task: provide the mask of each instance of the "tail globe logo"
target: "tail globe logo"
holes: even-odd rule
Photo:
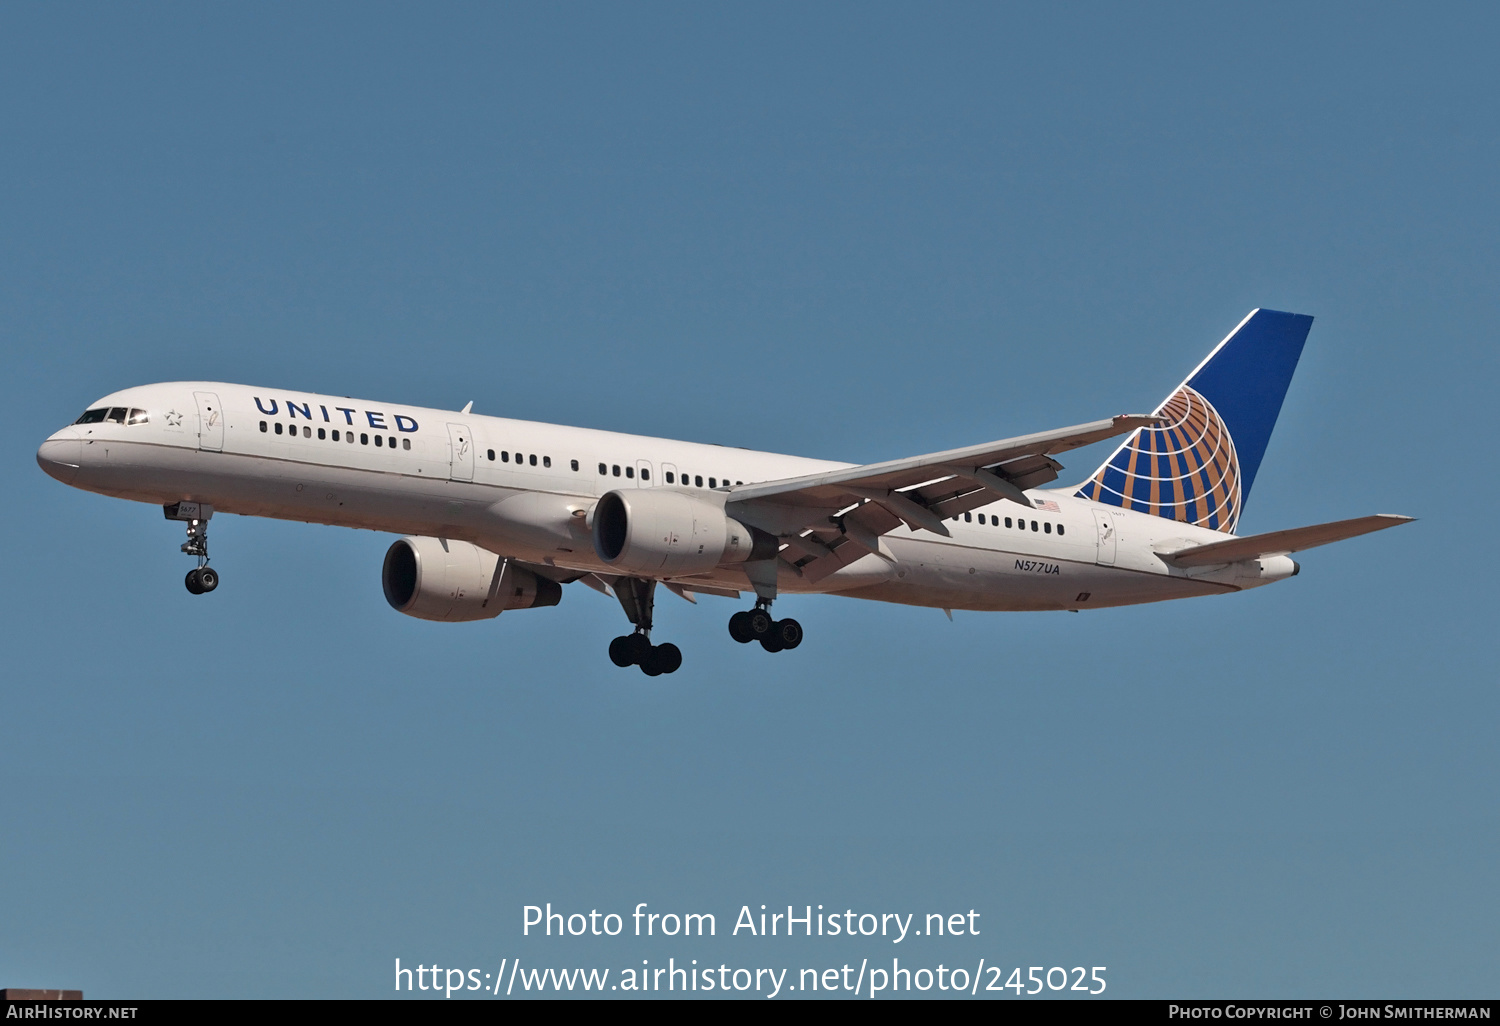
[[[1078,496],[1232,534],[1239,518],[1242,500],[1239,465],[1232,438],[1221,416],[1199,392],[1184,384],[1155,412],[1169,421],[1159,427],[1138,429],[1097,473],[1077,491]]]

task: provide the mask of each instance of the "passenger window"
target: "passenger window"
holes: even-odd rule
[[[332,440],[337,442],[341,440],[341,432],[337,429],[333,429],[331,435]]]
[[[551,468],[551,461],[550,456],[544,456],[542,461],[545,468]]]
[[[374,438],[374,444],[378,447],[383,446],[382,436],[376,435]]]
[[[643,480],[649,480],[650,476],[650,472],[648,468],[641,468],[640,475]]]
[[[303,438],[311,438],[312,434],[311,428],[307,426],[302,427]]]
[[[972,522],[972,517],[971,513],[966,512],[962,515],[965,522]]]
[[[1031,531],[1035,532],[1039,531],[1038,522],[1033,520],[1030,525],[1031,527]]]
[[[533,454],[529,456],[529,464],[533,467],[537,465],[537,455]]]
[[[282,435],[284,432],[284,425],[280,422],[276,422],[274,428],[274,432],[278,435]]]
[[[124,424],[127,412],[127,408],[110,408],[106,418],[107,422],[112,423]]]
[[[702,476],[695,476],[694,482],[697,487],[702,487],[704,482]]]
[[[326,430],[320,427],[317,432],[317,435],[320,440],[326,440]]]
[[[625,470],[625,477],[633,479],[635,475],[634,467],[626,465]]]
[[[986,524],[986,515],[980,512],[977,516],[978,523],[982,525]]]
[[[132,408],[129,413],[127,424],[131,425],[146,424],[149,420],[149,416],[145,410]]]
[[[369,445],[369,436],[365,433],[360,433],[360,445]]]
[[[268,433],[268,426],[266,421],[259,421],[259,428],[262,433]]]
[[[501,461],[506,463],[510,462],[510,455],[509,451],[502,451],[500,454]]]
[[[621,469],[619,465],[612,465],[612,476],[619,477],[621,474]]]
[[[670,484],[674,483],[674,473],[670,471],[665,472],[665,477],[666,483]]]
[[[579,461],[575,459],[570,461],[571,470],[575,472],[579,471]]]
[[[1005,517],[1004,524],[1006,528],[1011,528],[1013,525],[1011,517]]]
[[[354,433],[352,432],[345,432],[345,439],[348,444],[353,444],[355,440]]]
[[[1057,534],[1060,536],[1064,535],[1065,532],[1063,524],[1059,523],[1057,526]]]
[[[1044,528],[1044,533],[1051,534],[1052,532],[1052,525],[1049,521],[1043,524]]]
[[[396,439],[392,436],[387,436],[387,446],[393,449],[396,447]]]
[[[108,412],[108,408],[96,408],[98,409],[88,410],[82,415],[78,419],[75,423],[81,425],[99,423],[103,422]]]
[[[492,462],[496,460],[496,455],[495,450],[491,449],[487,449],[487,456],[488,460]]]
[[[403,450],[409,451],[411,448],[411,438],[402,438],[402,444]]]
[[[708,480],[708,487],[711,489],[716,488],[717,486],[716,478],[710,477]]]

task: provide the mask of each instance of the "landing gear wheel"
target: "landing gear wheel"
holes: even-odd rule
[[[739,611],[732,615],[729,621],[728,628],[730,635],[736,642],[744,644],[753,641],[755,637],[750,627],[751,612],[747,611]]]
[[[783,650],[785,646],[778,634],[772,633],[759,640],[761,645],[767,652],[775,653]]]
[[[609,646],[609,657],[616,666],[623,668],[629,667],[635,663],[633,644],[631,640],[632,636],[620,636],[612,640]]]
[[[771,634],[774,626],[774,622],[768,611],[762,608],[757,608],[747,612],[747,618],[745,622],[753,639],[762,640]]]
[[[795,649],[803,641],[803,631],[800,624],[796,620],[789,618],[777,622],[774,626],[773,634],[781,644],[782,649],[787,650]]]
[[[215,570],[206,566],[198,570],[198,583],[201,593],[207,593],[214,591],[219,584],[219,576]]]
[[[636,633],[626,637],[626,645],[633,664],[643,665],[650,655],[653,649],[648,636],[643,633]]]
[[[200,595],[204,593],[204,588],[200,581],[200,570],[195,568],[187,573],[185,580],[185,587],[191,594]]]
[[[671,674],[681,667],[682,661],[682,654],[677,645],[670,643],[654,647],[648,661],[659,669],[662,674]]]
[[[655,648],[641,663],[640,667],[643,673],[649,677],[655,677],[660,675],[664,672],[657,663],[655,656]]]

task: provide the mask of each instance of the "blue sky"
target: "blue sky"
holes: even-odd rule
[[[4,521],[0,880],[0,985],[82,987],[89,996],[384,996],[395,960],[487,969],[504,957],[616,968],[673,957],[797,968],[909,954],[915,964],[1106,965],[1114,996],[1494,996],[1497,990],[1494,552],[1484,527],[1494,514],[1497,99],[1494,9],[1483,5],[1070,6],[702,5],[9,5],[0,12],[0,337],[9,373]],[[35,467],[35,445],[100,395],[133,384],[192,377],[343,394],[859,461],[891,458],[1151,408],[1253,306],[1317,316],[1241,525],[1249,533],[1382,511],[1419,516],[1419,524],[1306,554],[1299,578],[1246,595],[1083,614],[955,614],[819,597],[783,601],[809,632],[801,649],[773,657],[734,645],[723,626],[735,603],[660,601],[657,634],[684,648],[684,670],[652,681],[608,664],[604,646],[625,624],[615,603],[572,585],[559,606],[470,625],[426,624],[391,612],[377,583],[385,535],[232,517],[213,521],[219,592],[198,600],[183,591],[179,529],[154,509],[65,489]],[[569,909],[713,911],[726,929],[742,904],[907,912],[980,910],[983,934],[897,949],[864,941],[523,939],[521,906],[546,902]],[[1080,480],[1108,453],[1099,446],[1063,460]]]

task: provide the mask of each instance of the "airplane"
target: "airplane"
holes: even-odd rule
[[[697,595],[755,598],[728,620],[732,639],[774,652],[798,648],[802,625],[769,612],[780,594],[824,593],[954,611],[1084,610],[1240,591],[1297,575],[1291,553],[1410,522],[1410,517],[1382,514],[1250,536],[1234,534],[1311,325],[1312,317],[1258,308],[1246,316],[1150,415],[1130,415],[881,463],[860,465],[473,414],[471,402],[457,412],[218,382],[176,382],[139,386],[107,395],[41,444],[36,457],[44,472],[74,488],[162,506],[166,518],[187,525],[183,552],[197,559],[184,584],[195,596],[215,591],[221,579],[209,562],[206,528],[218,512],[395,532],[381,569],[385,598],[398,613],[446,623],[490,619],[504,611],[556,606],[565,584],[578,582],[617,599],[635,630],[609,643],[610,660],[653,676],[675,672],[683,661],[678,646],[651,640],[657,585],[694,603]],[[1128,435],[1096,471],[1077,486],[1042,488],[1059,478],[1058,453],[1119,435]]]

